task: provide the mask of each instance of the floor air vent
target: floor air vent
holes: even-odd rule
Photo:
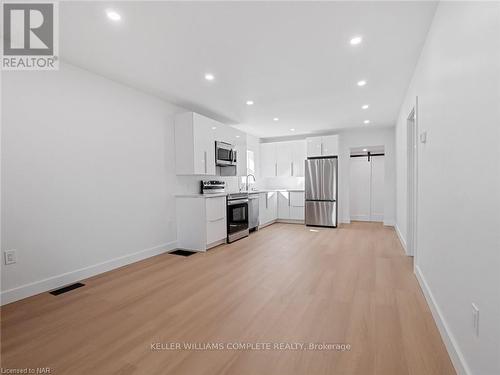
[[[184,250],[176,250],[169,253],[170,254],[183,256],[186,257],[195,254],[195,252],[188,251]]]
[[[51,291],[50,294],[55,295],[57,295],[56,296],[70,291],[84,286],[86,285],[82,283],[76,283]]]

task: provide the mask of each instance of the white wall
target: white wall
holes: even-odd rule
[[[176,238],[174,192],[174,143],[173,113],[179,110],[162,101],[106,79],[69,65],[61,64],[61,70],[56,72],[3,72],[2,155],[2,250],[17,249],[18,257],[17,265],[1,266],[2,296],[3,303],[64,284],[173,247]]]
[[[450,354],[459,372],[480,375],[500,374],[500,130],[500,3],[460,2],[442,2],[438,7],[410,87],[401,109],[396,132],[397,166],[397,226],[406,237],[407,196],[406,192],[406,119],[418,95],[418,132],[427,131],[427,144],[418,144],[418,219],[416,271]],[[478,338],[473,335],[471,302],[480,308],[480,334]]]
[[[349,167],[350,159],[350,150],[355,147],[372,146],[384,146],[385,152],[385,174],[384,197],[384,223],[387,225],[394,225],[395,217],[395,161],[394,138],[394,128],[392,127],[374,129],[366,128],[343,131],[339,133],[339,222],[350,223],[350,171]]]

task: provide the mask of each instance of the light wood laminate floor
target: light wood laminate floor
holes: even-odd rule
[[[239,241],[188,257],[164,254],[88,279],[85,287],[57,296],[46,293],[4,306],[1,310],[1,364],[3,368],[52,367],[52,374],[190,374],[320,374],[443,375],[455,373],[428,307],[412,271],[412,259],[405,256],[393,229],[377,223],[355,223],[335,229],[317,229],[317,233],[302,225],[275,224]],[[238,343],[343,343],[351,345],[350,351],[316,350],[229,350],[226,345]],[[151,350],[151,343],[222,343],[226,350]]]

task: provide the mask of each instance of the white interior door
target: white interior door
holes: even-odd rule
[[[350,157],[350,212],[351,220],[364,221],[370,221],[370,174],[371,166],[366,157]]]
[[[385,172],[384,156],[371,156],[369,161],[367,156],[362,157],[350,157],[350,218],[354,221],[384,221],[384,215]]]
[[[370,221],[384,221],[384,187],[385,173],[384,156],[372,156],[370,161],[371,167],[371,200]]]

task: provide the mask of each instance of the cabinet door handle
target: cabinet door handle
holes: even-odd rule
[[[289,191],[288,194],[288,206],[291,206],[291,195]]]
[[[204,151],[204,166],[205,174],[207,174],[207,151]]]
[[[277,173],[277,162],[275,162],[275,176],[279,175]]]
[[[291,165],[291,176],[294,176],[294,164],[292,160]]]
[[[323,156],[323,143],[321,143],[321,156]]]
[[[268,207],[268,193],[266,193],[266,210]]]

